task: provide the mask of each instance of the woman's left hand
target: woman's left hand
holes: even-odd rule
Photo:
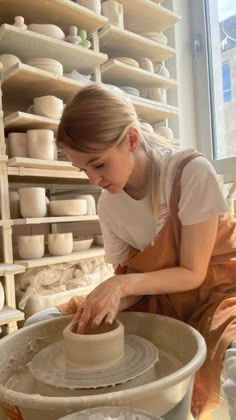
[[[110,324],[112,323],[118,312],[120,303],[122,297],[124,297],[121,276],[119,275],[115,275],[104,282],[94,289],[88,296],[84,304],[78,311],[75,316],[73,320],[74,323],[78,323],[77,332],[81,334],[85,333],[88,328],[95,328],[99,326],[103,321]]]

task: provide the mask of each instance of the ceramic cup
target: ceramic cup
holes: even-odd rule
[[[101,0],[76,0],[76,3],[89,9],[93,11],[98,14],[101,14]]]
[[[56,119],[60,119],[64,108],[63,102],[61,99],[51,95],[47,95],[47,96],[38,97],[34,98],[33,103],[28,109],[28,112],[34,113],[34,114],[47,117]]]
[[[109,23],[119,27],[120,29],[124,29],[124,18],[123,5],[115,0],[107,0],[102,2],[102,14],[108,18]]]
[[[11,219],[17,219],[21,217],[20,208],[20,202],[19,193],[16,191],[11,191],[10,190],[9,195],[10,214]]]
[[[28,157],[28,155],[27,134],[25,133],[21,133],[13,132],[8,134],[9,154],[10,158],[17,157]]]
[[[124,326],[119,321],[115,320],[112,325],[101,324],[96,330],[88,330],[86,334],[77,334],[75,331],[76,325],[72,323],[65,328],[63,332],[65,353],[66,361],[68,368],[77,368],[81,367],[86,369],[106,368],[114,365],[124,356]]]
[[[52,130],[42,129],[35,129],[31,130],[27,130],[28,147],[28,151],[29,157],[37,159],[50,160],[54,160],[55,154],[55,146],[54,133]]]
[[[41,217],[45,217],[47,213],[47,209],[45,195],[45,188],[39,187],[31,187],[27,188],[20,188],[19,190],[20,202],[20,209],[22,217],[28,218]]]
[[[26,236],[22,235],[24,236],[17,236],[18,253],[20,258],[23,259],[35,259],[43,257],[45,248],[44,241],[44,235],[38,235]]]
[[[73,249],[73,234],[71,233],[59,233],[55,234],[48,234],[48,248],[50,255],[55,256],[62,256],[71,254]]]

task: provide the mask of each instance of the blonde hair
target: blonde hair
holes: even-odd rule
[[[129,98],[126,94],[117,94],[99,84],[92,84],[79,91],[65,108],[58,128],[57,137],[57,145],[60,147],[66,146],[83,153],[94,153],[103,151],[118,144],[122,141],[128,127],[136,127],[140,134],[140,145],[145,152],[149,161],[148,190],[151,208],[154,216],[159,217],[160,211],[160,193],[161,171],[167,152],[172,150],[174,146],[163,137],[153,132],[148,131],[145,125],[139,120],[133,105]]]

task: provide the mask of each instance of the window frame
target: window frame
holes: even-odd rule
[[[218,173],[224,174],[226,182],[231,182],[236,172],[236,156],[222,159],[214,159],[214,145],[213,140],[216,135],[215,129],[215,125],[212,121],[223,117],[222,113],[215,114],[211,105],[216,99],[210,85],[210,78],[214,79],[215,75],[213,72],[214,60],[220,59],[215,50],[212,59],[212,63],[209,59],[208,54],[211,42],[215,37],[219,37],[219,27],[215,11],[216,7],[215,0],[194,0],[190,0],[190,16],[193,59],[193,69],[194,83],[196,118],[197,144],[198,150],[205,154],[207,158],[211,161]],[[211,32],[209,38],[207,35],[206,16],[211,25]],[[208,1],[208,8],[206,5],[206,1]]]

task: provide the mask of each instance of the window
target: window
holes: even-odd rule
[[[190,0],[191,27],[192,29],[193,63],[194,74],[196,103],[198,148],[210,158],[219,173],[224,173],[229,182],[236,173],[236,1],[228,0]]]

